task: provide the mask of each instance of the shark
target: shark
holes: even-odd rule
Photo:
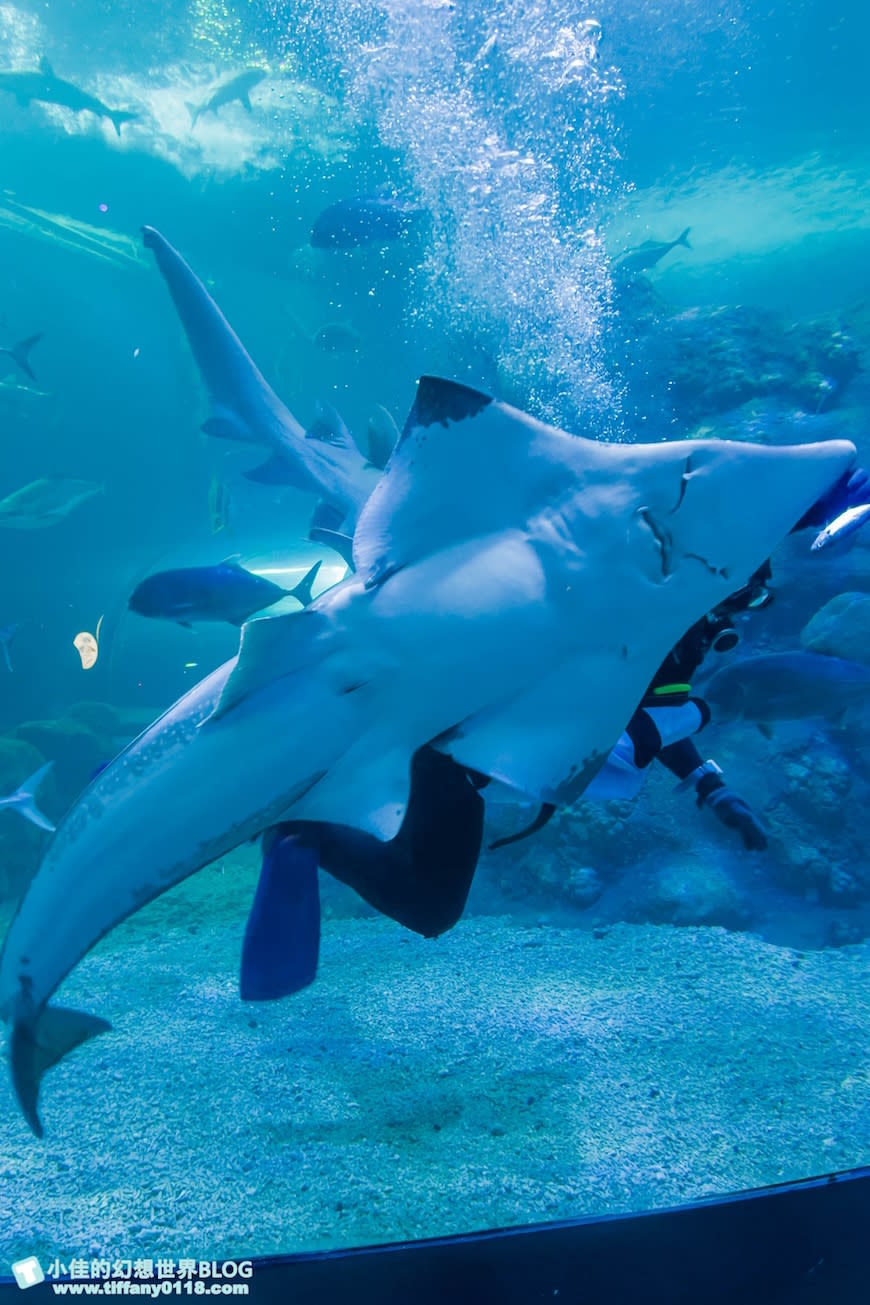
[[[137,112],[112,109],[95,96],[91,95],[72,83],[57,76],[48,60],[44,57],[39,61],[38,70],[13,70],[0,72],[0,90],[13,94],[21,106],[26,108],[33,100],[70,109],[75,112],[89,111],[97,117],[110,119],[119,138],[122,125],[137,118]]]
[[[249,97],[249,92],[265,78],[266,72],[259,68],[252,68],[239,73],[220,85],[199,105],[186,102],[186,106],[191,116],[191,129],[195,126],[200,117],[208,113],[216,113],[222,107],[234,101],[240,102],[247,111],[252,113],[252,107]]]
[[[411,757],[425,743],[529,798],[563,807],[578,798],[598,772],[667,651],[690,625],[742,585],[807,510],[855,461],[855,445],[841,440],[791,447],[701,440],[610,445],[563,432],[474,389],[435,377],[423,377],[400,440],[360,516],[353,540],[355,572],[297,614],[251,621],[243,627],[238,655],[197,684],[101,772],[65,816],[19,906],[0,954],[0,1014],[7,1025],[12,1084],[29,1127],[40,1136],[39,1089],[44,1073],[74,1047],[111,1028],[104,1016],[52,1003],[56,988],[102,936],[144,904],[249,838],[284,819],[336,820],[388,840],[396,834],[407,806]]]
[[[306,431],[271,388],[212,297],[178,251],[153,226],[143,228],[144,244],[153,252],[183,326],[196,363],[210,399],[211,414],[201,427],[208,436],[265,446],[271,451],[267,461],[246,474],[252,481],[290,485],[316,496],[323,506],[316,519],[317,525],[332,530],[341,525],[344,534],[352,535],[361,511],[381,474],[380,467],[362,455],[346,427],[326,405],[321,405],[316,422]]]

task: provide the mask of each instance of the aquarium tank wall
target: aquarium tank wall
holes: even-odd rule
[[[315,5],[265,0],[66,0],[50,5],[0,4],[0,274],[0,933],[5,1065],[0,1081],[0,1273],[34,1257],[44,1278],[169,1278],[195,1263],[354,1247],[668,1206],[866,1164],[870,1134],[868,1039],[870,624],[870,244],[865,5],[695,0],[331,0]]]

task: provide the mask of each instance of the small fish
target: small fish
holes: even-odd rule
[[[238,101],[248,112],[253,112],[249,96],[250,91],[266,77],[266,72],[259,68],[250,68],[234,76],[219,86],[198,106],[186,101],[186,106],[191,116],[191,129],[195,126],[199,118],[208,113],[217,113],[218,109],[234,101]]]
[[[423,210],[395,197],[383,196],[358,196],[337,202],[321,212],[315,220],[311,231],[310,244],[316,248],[352,248],[374,243],[383,244],[399,239],[406,234],[416,220],[422,216]]]
[[[110,119],[119,138],[122,124],[138,118],[137,112],[111,109],[96,97],[89,94],[70,82],[58,77],[47,59],[42,57],[37,70],[13,70],[0,72],[0,91],[6,91],[14,95],[21,106],[26,108],[32,100],[70,109],[75,112],[88,111],[101,118]]]
[[[38,827],[49,832],[55,832],[55,827],[39,809],[35,801],[35,794],[54,763],[49,761],[23,782],[15,792],[5,797],[0,798],[0,809],[13,810]]]
[[[29,355],[34,346],[43,338],[42,333],[38,333],[21,341],[9,348],[0,347],[0,374],[5,375],[12,373],[21,372],[32,382],[37,383],[37,379],[29,360]]]
[[[700,685],[700,692],[709,705],[716,723],[744,719],[756,723],[766,733],[771,722],[779,720],[800,720],[816,717],[838,720],[847,709],[865,703],[870,695],[870,668],[848,660],[811,652],[793,651],[749,657],[718,670]]]
[[[97,624],[95,634],[83,630],[74,637],[73,644],[79,653],[83,670],[89,670],[95,665],[98,659],[100,630],[103,622],[102,614]]]
[[[231,533],[231,496],[228,487],[215,473],[212,477],[209,490],[208,503],[212,534],[217,534],[225,530]]]
[[[820,531],[813,540],[810,551],[818,551],[826,548],[834,543],[845,540],[865,524],[870,516],[870,504],[863,504],[847,509]]]
[[[626,252],[616,264],[616,268],[622,273],[632,276],[637,275],[653,267],[672,250],[678,246],[691,250],[688,236],[691,228],[687,227],[674,241],[666,242],[649,240],[637,247]]]
[[[174,621],[187,628],[195,621],[216,621],[241,626],[254,614],[291,595],[305,607],[312,601],[312,588],[321,565],[319,560],[293,589],[286,589],[261,576],[251,573],[229,559],[211,567],[184,568],[155,573],[136,587],[128,602],[129,609],[145,617]]]
[[[12,642],[20,626],[17,623],[0,629],[0,647],[5,665],[8,672],[13,672],[10,651]]]
[[[63,519],[81,505],[97,494],[104,492],[103,486],[90,481],[60,476],[37,479],[0,500],[0,527],[19,529],[35,529],[48,527]]]
[[[363,339],[351,326],[341,323],[328,323],[317,331],[312,341],[318,349],[326,353],[358,352]]]

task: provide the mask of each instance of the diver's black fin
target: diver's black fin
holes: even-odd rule
[[[294,836],[279,837],[277,830],[264,855],[260,877],[243,941],[239,994],[244,1001],[274,1000],[299,991],[313,982],[317,970],[320,936],[320,910],[317,851]]]
[[[495,850],[522,840],[543,828],[549,822],[556,810],[556,806],[550,803],[544,803],[533,821],[528,826],[514,834],[496,840],[489,844],[489,850]]]

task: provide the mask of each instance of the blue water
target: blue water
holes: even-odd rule
[[[254,569],[297,579],[320,554],[307,540],[312,494],[244,479],[263,452],[201,434],[209,404],[177,316],[139,230],[156,226],[197,272],[284,403],[307,428],[321,399],[334,405],[359,440],[379,404],[402,426],[420,374],[444,375],[481,389],[570,432],[623,442],[704,435],[782,443],[845,436],[870,460],[870,170],[867,5],[800,0],[779,7],[733,0],[607,0],[600,5],[553,0],[333,0],[319,5],[209,0],[148,5],[77,0],[76,5],[0,5],[0,71],[33,69],[46,56],[59,76],[136,117],[117,134],[108,120],[46,103],[22,104],[1,88],[0,345],[43,333],[31,356],[36,382],[15,371],[0,388],[0,499],[44,475],[88,479],[103,491],[46,529],[0,529],[0,626],[16,626],[9,672],[0,664],[0,751],[5,792],[42,759],[57,763],[44,808],[59,820],[97,766],[239,646],[234,626],[152,623],[126,610],[129,593],[152,571],[237,559]],[[860,703],[847,718],[788,721],[766,740],[750,722],[720,729],[708,746],[772,832],[769,851],[753,859],[658,777],[632,806],[562,813],[536,841],[483,861],[469,911],[578,933],[645,924],[724,926],[787,948],[860,950],[870,931],[870,876],[865,863],[866,716]],[[776,605],[742,623],[743,653],[797,648],[808,620],[840,592],[870,593],[869,534],[850,549],[810,558],[808,537],[786,541],[775,560]],[[350,250],[312,249],[308,236],[317,214],[343,198],[391,193],[424,213],[402,239]],[[14,814],[0,814],[0,894],[7,915],[36,871],[46,840]],[[718,879],[692,916],[655,881],[663,862],[712,867]],[[266,69],[247,110],[235,101],[191,124],[187,107],[249,65]],[[688,226],[692,248],[677,247],[627,288],[616,263],[643,240],[672,241]],[[866,1161],[866,1100],[861,1097],[841,1166]],[[101,620],[97,665],[84,670],[72,639]],[[870,665],[860,628],[821,649]],[[382,1241],[408,1230],[396,1210],[357,1235]],[[357,347],[330,353],[317,346],[317,333],[337,323]],[[777,1156],[762,1173],[721,1175],[724,1186],[779,1176]],[[10,1096],[4,1126],[19,1147],[28,1138]],[[208,920],[209,891],[192,890],[183,911]],[[329,1228],[297,1237],[288,1222],[286,1245],[331,1243]],[[510,831],[531,817],[499,809],[492,820]],[[246,892],[254,885],[255,853],[241,853]],[[339,894],[330,909],[353,920],[357,903]],[[41,1244],[56,1249],[63,1240],[47,1219]],[[111,707],[99,724],[75,704]],[[194,1219],[197,1246],[209,1243],[201,1210]],[[547,1217],[544,1200],[522,1208],[523,1217]],[[244,894],[228,909],[241,930]],[[230,506],[215,520],[215,492]]]

